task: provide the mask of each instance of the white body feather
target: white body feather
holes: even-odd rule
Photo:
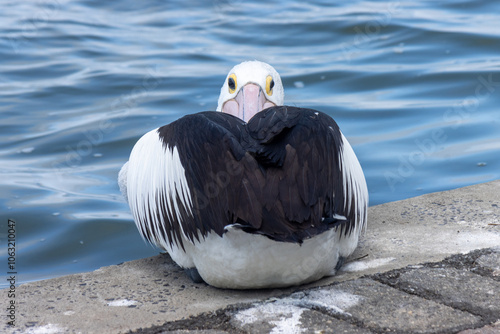
[[[326,276],[335,274],[335,267],[340,256],[349,256],[343,252],[349,249],[354,250],[358,242],[358,236],[354,234],[344,237],[340,235],[340,229],[332,229],[314,237],[306,240],[300,245],[296,243],[278,242],[261,235],[247,233],[238,228],[229,226],[222,238],[211,232],[206,238],[199,242],[191,243],[186,240],[186,253],[177,247],[166,248],[173,260],[179,264],[183,263],[188,267],[196,267],[202,278],[209,284],[216,287],[238,289],[270,288],[283,287],[302,284],[314,281]]]
[[[176,198],[179,198],[182,206],[191,214],[191,194],[187,182],[184,169],[180,161],[179,154],[176,147],[171,148],[165,147],[158,137],[157,129],[149,132],[139,139],[132,151],[129,159],[127,171],[127,199],[138,228],[141,233],[148,226],[141,226],[140,222],[150,218],[155,231],[150,231],[153,237],[151,241],[157,246],[166,250],[169,242],[161,236],[165,234],[164,223],[158,215],[149,213],[166,212],[169,218],[175,218],[180,222],[181,218]],[[155,199],[160,196],[164,199],[160,203]],[[174,205],[167,205],[174,202]]]

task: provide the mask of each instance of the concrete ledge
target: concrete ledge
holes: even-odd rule
[[[500,180],[454,190],[426,195],[369,208],[369,226],[358,249],[338,275],[305,286],[286,289],[247,291],[220,290],[201,284],[193,284],[168,256],[162,255],[102,268],[96,271],[25,284],[18,287],[16,293],[16,327],[10,327],[3,322],[0,328],[9,333],[119,333],[132,331],[162,333],[170,331],[191,333],[266,332],[282,330],[292,333],[301,330],[342,330],[348,333],[366,333],[387,331],[433,333],[455,332],[461,330],[477,331],[500,330],[499,317],[500,263]],[[467,255],[462,255],[474,250],[480,250]]]

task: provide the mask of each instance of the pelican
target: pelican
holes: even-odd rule
[[[336,273],[357,246],[360,235],[367,223],[368,190],[362,169],[352,148],[334,120],[328,115],[316,110],[284,105],[284,88],[279,74],[271,65],[258,61],[246,61],[232,68],[223,82],[216,111],[208,111],[187,115],[169,124],[150,131],[140,138],[133,148],[128,161],[121,169],[118,179],[119,186],[129,205],[139,232],[146,241],[167,252],[194,282],[205,282],[217,288],[250,289],[284,287],[308,283]]]

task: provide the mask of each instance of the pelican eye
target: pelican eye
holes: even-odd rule
[[[234,73],[229,76],[228,81],[229,93],[232,94],[236,91],[237,85],[236,75]]]
[[[271,75],[268,75],[266,78],[266,91],[267,95],[272,96],[273,92],[273,88],[275,84],[273,79]]]

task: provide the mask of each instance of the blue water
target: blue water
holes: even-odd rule
[[[0,14],[0,169],[1,276],[7,272],[6,243],[8,218],[16,222],[16,267],[18,283],[92,270],[102,266],[154,255],[157,251],[144,243],[137,232],[127,205],[119,193],[116,176],[138,138],[149,130],[168,123],[186,114],[215,109],[220,87],[228,70],[242,60],[257,59],[271,63],[283,76],[287,104],[319,109],[333,116],[352,144],[364,169],[373,205],[492,180],[500,178],[500,3],[492,1],[351,1],[334,5],[328,2],[218,0],[214,1],[83,1],[44,0],[3,2]]]

